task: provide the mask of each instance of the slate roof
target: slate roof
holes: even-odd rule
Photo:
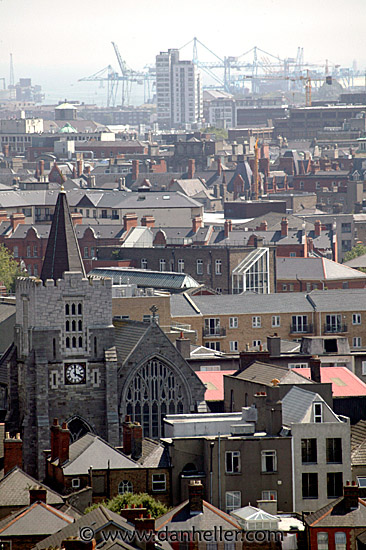
[[[291,426],[292,423],[302,423],[308,412],[314,402],[322,402],[324,406],[327,406],[322,397],[313,392],[307,391],[305,389],[294,386],[290,390],[282,399],[282,417],[283,425],[287,426]]]
[[[136,190],[143,185],[145,179],[149,180],[151,186],[151,190],[156,191],[160,191],[163,185],[167,188],[173,179],[179,179],[183,176],[181,172],[149,173],[144,173],[140,172],[138,178],[132,183],[127,186],[132,190]],[[126,183],[130,180],[132,174],[128,174],[126,178]]]
[[[68,204],[65,192],[61,191],[58,196],[52,222],[43,264],[40,278],[45,282],[48,278],[56,280],[62,278],[64,271],[75,271],[80,272],[86,277],[85,270],[74,229]]]
[[[366,274],[346,266],[325,258],[317,258],[277,257],[276,262],[277,276],[277,280],[292,280],[296,279],[305,280],[322,280],[326,281],[352,279],[366,279]]]
[[[142,441],[142,453],[141,457],[136,462],[145,468],[169,468],[170,464],[169,454],[166,448],[162,444],[157,441],[152,440],[148,438],[144,438]]]
[[[115,343],[119,359],[124,363],[125,361],[148,331],[150,327],[150,324],[136,321],[126,321],[113,319],[114,327]]]
[[[47,490],[46,503],[58,507],[64,504],[62,496],[26,473],[18,467],[14,467],[0,482],[0,508],[3,506],[27,506],[29,503],[29,488],[33,486],[40,486]]]
[[[214,525],[218,528],[222,527],[223,530],[240,530],[241,528],[234,518],[203,500],[203,513],[192,515],[190,515],[189,504],[189,500],[185,501],[162,516],[155,521],[155,525],[157,532],[167,526],[169,530],[181,531],[184,530],[192,530],[193,526],[194,526],[196,530],[207,530],[212,531]]]
[[[224,375],[230,375],[234,374],[235,370],[224,370],[222,371],[196,371],[196,374],[205,385],[206,387],[205,397],[205,401],[223,401],[224,397]]]
[[[106,548],[105,541],[101,541],[101,535],[98,536],[98,532],[109,525],[111,525],[126,531],[134,531],[134,527],[118,514],[114,513],[103,506],[99,506],[99,507],[85,515],[73,523],[62,529],[59,532],[52,535],[41,541],[35,545],[33,550],[41,550],[51,548],[61,548],[62,541],[70,537],[79,537],[80,529],[83,527],[92,527],[96,534],[97,541],[101,546],[97,545],[97,548],[101,547]],[[132,548],[128,544],[123,544],[123,548]]]
[[[366,502],[359,498],[358,501],[358,508],[350,511],[345,509],[343,496],[342,496],[311,514],[305,517],[304,520],[307,525],[311,527],[322,528],[330,527],[339,528],[344,528],[348,527],[353,528],[365,528],[366,522]]]
[[[93,434],[89,433],[70,445],[69,460],[63,464],[63,472],[65,476],[76,475],[87,475],[91,465],[94,470],[103,470],[108,468],[112,469],[129,469],[138,468],[139,465],[118,451],[101,438]]]
[[[272,387],[272,379],[278,379],[281,384],[312,384],[313,382],[304,377],[300,374],[292,372],[295,369],[289,369],[286,367],[272,365],[268,363],[264,363],[259,361],[255,361],[243,370],[236,372],[233,376],[238,379],[251,381],[260,384],[270,386]]]
[[[102,277],[108,277],[112,279],[113,283],[118,284],[135,284],[139,287],[146,288],[153,288],[164,289],[172,291],[182,291],[189,288],[196,288],[201,285],[189,275],[183,273],[163,271],[165,272],[146,270],[137,268],[109,267],[92,269],[87,275]]]
[[[267,230],[276,231],[281,229],[281,221],[285,214],[275,212],[269,212],[240,225],[239,227],[247,227],[251,230],[255,230],[262,222],[267,221]],[[292,230],[293,229],[302,229],[303,221],[300,217],[290,214],[286,214],[286,217],[288,221],[288,228]],[[314,222],[305,221],[305,230],[307,231],[314,228]]]
[[[366,420],[358,420],[360,421],[356,424],[351,426],[351,448],[352,452],[354,450],[365,441],[366,441]]]
[[[348,267],[357,269],[361,267],[364,268],[366,268],[366,254],[359,256],[349,261],[344,263],[345,266],[349,266]]]
[[[0,324],[7,319],[16,313],[15,304],[16,303],[12,304],[2,303],[0,301]]]
[[[329,367],[320,367],[321,381],[323,383],[332,383],[332,392],[334,397],[361,396],[366,396],[366,384],[346,367],[336,366]],[[311,379],[311,373],[310,368],[294,368],[292,370],[310,379]]]
[[[22,536],[48,535],[56,532],[70,524],[73,523],[74,519],[49,505],[39,502],[35,502],[34,504],[18,511],[0,521],[0,538]]]

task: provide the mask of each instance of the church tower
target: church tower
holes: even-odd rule
[[[61,190],[57,200],[41,275],[39,279],[32,277],[18,279],[16,294],[17,305],[14,352],[9,364],[9,404],[10,416],[7,420],[8,429],[22,432],[25,471],[41,479],[44,474],[44,450],[50,448],[50,428],[55,417],[61,422],[67,422],[73,438],[77,439],[87,431],[92,431],[115,445],[119,444],[118,400],[117,389],[117,355],[114,346],[114,331],[112,323],[112,281],[108,279],[86,278],[85,272],[68,205],[65,191]]]

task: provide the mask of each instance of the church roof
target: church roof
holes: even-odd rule
[[[41,274],[41,278],[44,282],[48,279],[52,279],[56,280],[62,277],[64,271],[75,271],[80,272],[85,276],[85,271],[75,233],[65,192],[61,191],[58,196],[53,217],[51,228]]]

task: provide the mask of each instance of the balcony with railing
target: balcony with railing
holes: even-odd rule
[[[225,337],[226,335],[226,329],[223,327],[204,327],[203,330],[203,337],[206,338],[212,338],[212,337],[216,338],[221,337]]]
[[[338,323],[332,324],[334,323],[325,323],[324,326],[324,333],[331,333],[329,334],[336,333],[344,333],[348,332],[348,328],[346,324]]]
[[[295,324],[291,324],[290,327],[290,333],[301,334],[311,334],[314,332],[313,325],[311,324],[305,324],[299,325]]]

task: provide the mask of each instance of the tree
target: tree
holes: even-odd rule
[[[353,259],[363,255],[366,254],[366,246],[361,243],[358,243],[349,251],[345,254],[344,258],[344,262],[347,262]]]
[[[27,276],[27,273],[23,271],[17,262],[14,258],[11,252],[2,244],[0,247],[0,280],[4,285],[6,287],[7,291],[11,293],[15,291],[15,286],[16,278],[20,276]]]
[[[216,140],[220,140],[221,139],[226,140],[228,137],[228,132],[226,129],[222,128],[213,127],[209,126],[211,127],[202,128],[201,127],[200,132],[214,134]]]
[[[168,512],[168,508],[164,505],[146,493],[131,493],[127,492],[121,495],[118,495],[112,499],[95,504],[86,509],[85,513],[87,513],[102,505],[116,513],[120,513],[122,509],[126,506],[130,508],[133,504],[136,508],[141,506],[147,509],[146,513],[150,513],[153,518],[157,518]]]

